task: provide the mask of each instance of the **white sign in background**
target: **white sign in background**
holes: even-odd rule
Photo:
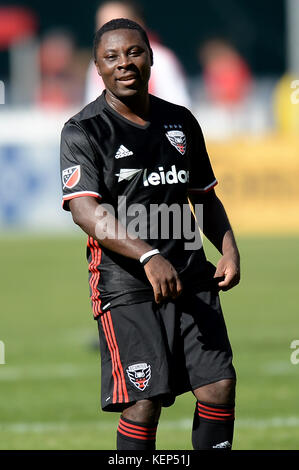
[[[61,201],[61,188],[59,155],[60,137],[63,124],[75,113],[74,109],[64,113],[35,110],[8,110],[1,106],[0,113],[0,223],[1,231],[10,230],[19,230],[49,232],[69,230],[73,225],[70,214],[62,210]]]

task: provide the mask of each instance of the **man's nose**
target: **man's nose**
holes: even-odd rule
[[[120,56],[118,64],[118,68],[122,68],[126,67],[131,64],[131,59],[125,54],[124,54],[120,55]]]

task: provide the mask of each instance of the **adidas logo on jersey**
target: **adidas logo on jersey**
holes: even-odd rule
[[[126,157],[133,155],[133,152],[129,150],[123,145],[121,145],[118,150],[116,154],[115,153],[115,158],[118,159]]]

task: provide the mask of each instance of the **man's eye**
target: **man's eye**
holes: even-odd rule
[[[105,59],[109,60],[113,60],[117,57],[114,55],[110,55],[105,57],[107,58]]]
[[[138,50],[132,50],[131,52],[130,50],[130,55],[136,56],[140,55],[142,51]]]

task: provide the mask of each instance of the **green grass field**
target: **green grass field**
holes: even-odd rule
[[[1,306],[0,339],[5,343],[6,365],[0,365],[0,449],[115,449],[115,432],[118,414],[100,412],[100,355],[90,346],[97,338],[96,323],[93,319],[88,297],[87,266],[85,259],[85,239],[81,236],[72,238],[1,238],[0,243],[1,275]],[[238,389],[234,449],[299,449],[298,365],[290,364],[291,341],[299,338],[298,301],[299,256],[299,238],[238,238],[242,257],[242,283],[230,292],[220,294],[234,354],[234,362],[238,375]],[[191,424],[194,402],[190,393],[178,398],[174,406],[163,410],[157,437],[157,449],[191,449]],[[205,249],[213,262],[218,256],[208,244]]]

